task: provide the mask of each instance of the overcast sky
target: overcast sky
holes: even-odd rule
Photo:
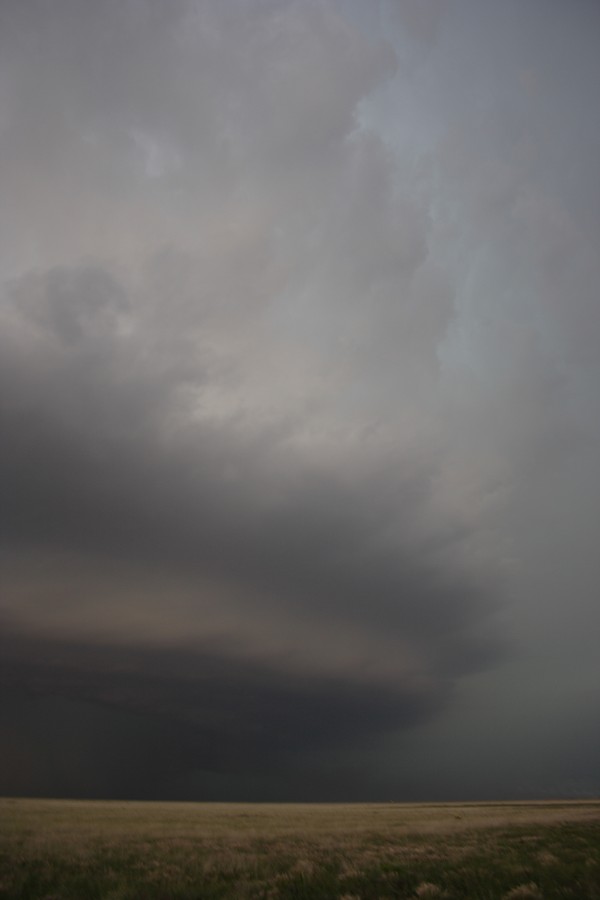
[[[264,800],[456,799],[588,795],[600,792],[600,104],[600,4],[592,0],[6,0],[0,4],[0,371],[2,518],[0,628],[0,793],[17,795]]]

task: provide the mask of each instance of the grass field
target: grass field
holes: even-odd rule
[[[0,898],[143,900],[191,900],[197,898],[332,898],[347,900],[386,898],[511,898],[574,898],[600,898],[600,803],[404,804],[273,805],[59,801],[0,799]]]

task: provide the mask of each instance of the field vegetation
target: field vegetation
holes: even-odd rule
[[[600,899],[600,802],[469,804],[338,804],[332,805],[155,803],[0,799],[0,898],[42,900],[187,900],[194,898],[313,898],[327,900],[390,900],[394,898],[474,898],[478,900],[546,898]]]

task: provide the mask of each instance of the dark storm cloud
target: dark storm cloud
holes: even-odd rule
[[[181,742],[181,754],[187,754],[187,768],[232,772],[262,771],[312,749],[359,741],[390,728],[390,721],[404,728],[424,719],[442,702],[442,696],[417,686],[367,684],[359,678],[287,673],[259,661],[238,659],[221,648],[207,646],[143,649],[136,646],[113,646],[25,640],[14,634],[3,646],[3,688],[26,690],[32,695],[49,694],[80,702],[90,701],[154,718],[157,732],[167,734],[172,730],[184,736]]]
[[[110,324],[114,306],[125,302],[114,281],[97,271],[53,272],[47,278],[27,280],[14,289],[15,331],[4,356],[12,361],[3,402],[7,438],[2,450],[7,482],[5,501],[16,541],[54,547],[179,564],[254,585],[284,604],[286,597],[296,597],[303,610],[370,619],[377,614],[380,627],[395,624],[409,631],[448,632],[464,625],[477,610],[477,592],[460,572],[435,563],[432,540],[438,553],[462,535],[458,532],[428,534],[421,549],[412,524],[428,499],[429,466],[398,458],[366,470],[360,483],[350,481],[341,457],[335,470],[306,462],[285,444],[303,424],[301,415],[291,416],[274,427],[247,431],[244,414],[219,422],[194,421],[178,393],[190,387],[181,359],[167,373],[136,365],[137,340],[120,339]],[[202,359],[193,371],[194,386],[202,387]],[[399,539],[385,537],[390,528],[400,531]]]
[[[417,722],[441,706],[454,676],[486,665],[498,655],[499,643],[476,633],[489,605],[459,567],[441,559],[445,547],[463,536],[452,532],[420,538],[412,525],[428,495],[428,468],[409,460],[397,472],[398,460],[365,472],[359,484],[346,477],[342,456],[335,470],[305,463],[285,442],[303,422],[292,417],[277,428],[246,431],[244,419],[194,422],[178,392],[189,384],[184,355],[166,371],[136,361],[149,335],[119,335],[118,318],[129,310],[126,293],[111,276],[96,268],[27,276],[11,286],[3,348],[11,372],[1,401],[6,436],[2,451],[9,547],[22,565],[5,564],[14,597],[5,603],[6,628],[41,636],[29,641],[12,637],[4,644],[3,669],[9,686],[77,701],[98,702],[153,717],[161,735],[172,720],[187,754],[187,767],[253,771],[334,742],[342,745]],[[178,573],[157,621],[151,573]],[[221,637],[202,638],[203,619],[216,620]],[[150,632],[149,646],[136,647],[141,621]],[[106,646],[97,634],[108,627],[120,643]],[[204,379],[202,361],[193,368],[194,387]],[[87,646],[64,639],[77,632],[87,635]],[[162,647],[166,623],[172,616],[170,645]],[[188,649],[186,636],[196,630],[196,644]],[[286,632],[299,626],[303,637],[293,639]],[[262,624],[258,635],[251,633],[257,615]],[[139,600],[129,592],[149,591]]]
[[[200,796],[216,772],[226,796],[273,777],[279,797],[295,794],[310,772],[315,795],[367,795],[369,766],[394,785],[402,745],[415,766],[443,745],[449,761],[462,759],[475,717],[491,736],[540,708],[533,685],[546,697],[548,657],[566,673],[559,704],[566,711],[590,679],[595,613],[598,439],[596,245],[593,85],[597,69],[591,4],[568,14],[555,4],[403,2],[372,4],[315,0],[198,2],[46,3],[4,3],[0,12],[0,137],[6,198],[0,210],[0,389],[3,540],[2,652],[6,731],[15,737],[7,758],[24,792]],[[96,734],[104,730],[111,763],[68,771],[35,748],[46,723],[56,723],[47,754],[84,757],[77,716]],[[137,772],[132,749],[145,743],[157,747]],[[476,697],[464,725],[450,703]],[[563,597],[576,594],[579,625],[571,624]],[[556,70],[556,57],[575,58],[579,63]]]

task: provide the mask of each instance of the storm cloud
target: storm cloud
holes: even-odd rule
[[[5,202],[0,213],[0,386],[3,547],[1,611],[2,793],[111,796],[280,799],[469,796],[594,790],[598,673],[592,636],[598,625],[598,297],[597,140],[593,27],[600,25],[594,5],[398,2],[211,2],[37,3],[5,3],[0,14],[0,135]],[[568,720],[579,743],[548,751]],[[556,56],[578,62],[557,70]]]

